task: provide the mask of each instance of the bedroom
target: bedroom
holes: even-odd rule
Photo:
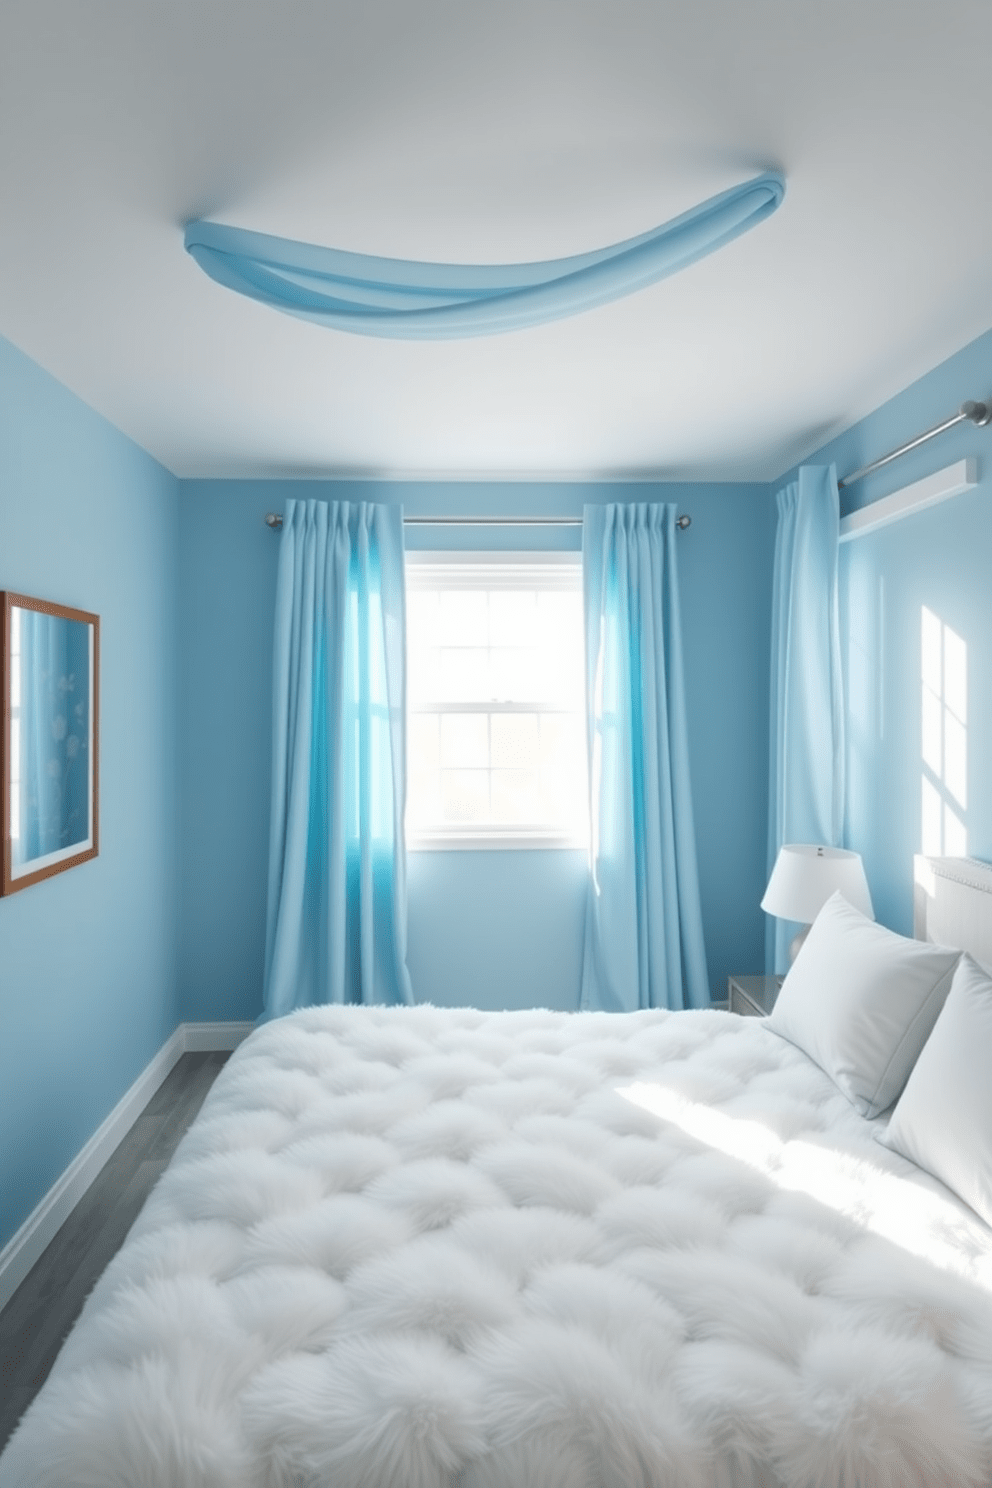
[[[302,476],[422,512],[576,514],[586,500],[675,499],[694,519],[679,552],[698,853],[711,990],[763,965],[767,816],[769,632],[776,493],[801,459],[853,470],[989,393],[988,207],[966,142],[986,137],[985,11],[880,6],[871,22],[846,5],[836,26],[789,37],[784,6],[766,5],[749,36],[728,36],[706,65],[721,6],[703,6],[681,34],[699,104],[669,75],[595,89],[599,36],[593,10],[568,42],[575,91],[548,90],[560,41],[550,7],[526,67],[506,34],[494,56],[513,81],[521,127],[503,147],[485,127],[486,90],[477,102],[476,175],[441,137],[481,74],[467,71],[445,92],[446,58],[421,49],[412,82],[399,55],[376,95],[377,121],[348,93],[334,127],[365,135],[325,179],[353,214],[310,218],[298,199],[318,121],[290,69],[278,87],[288,129],[268,135],[244,89],[265,80],[246,33],[224,91],[209,60],[224,36],[200,37],[170,63],[185,78],[182,100],[156,88],[120,7],[99,10],[119,46],[72,28],[66,6],[5,6],[2,297],[0,360],[0,586],[81,605],[103,617],[102,852],[95,862],[0,903],[2,1245],[15,1235],[179,1024],[247,1024],[258,1014],[264,933],[272,601],[278,540],[262,524]],[[510,398],[514,361],[484,372],[495,341],[427,349],[450,406],[414,405],[435,444],[421,450],[393,393],[396,448],[354,454],[345,417],[320,436],[321,399],[293,405],[256,361],[298,355],[318,388],[339,337],[225,296],[182,256],[180,220],[195,213],[338,245],[424,258],[542,258],[614,241],[773,165],[783,168],[790,192],[778,216],[687,275],[546,331],[521,333],[543,378]],[[978,458],[980,484],[948,503],[845,547],[841,562],[851,647],[849,844],[862,852],[880,923],[911,933],[912,857],[920,843],[919,624],[925,606],[968,644],[969,855],[992,860],[992,684],[987,431],[963,426],[854,488],[867,503],[962,458]],[[410,854],[410,970],[418,995],[457,1006],[469,981],[480,1006],[570,1006],[581,956],[584,857],[577,852]],[[264,428],[232,371],[252,337],[258,381],[282,411],[270,450],[237,455]],[[817,277],[775,298],[772,237],[780,228]],[[358,386],[367,389],[381,361],[379,344],[348,337]],[[418,366],[424,347],[389,347],[393,377]],[[108,251],[101,222],[113,220],[136,261]],[[638,330],[648,301],[662,361]],[[492,412],[462,391],[475,371]],[[225,330],[198,340],[200,309]],[[602,350],[615,335],[632,370]],[[650,25],[643,9],[630,8],[632,34]],[[757,276],[752,306],[741,291],[743,273]],[[493,453],[516,430],[512,460]],[[603,207],[587,206],[589,170]],[[170,399],[186,413],[169,431]],[[62,40],[42,43],[43,19]],[[636,377],[648,391],[625,403]]]

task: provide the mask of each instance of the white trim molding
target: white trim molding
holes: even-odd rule
[[[840,521],[839,541],[843,543],[865,535],[869,532],[898,520],[915,512],[940,503],[975,487],[978,483],[977,460],[971,457],[959,461],[895,492],[854,511]]]
[[[0,1307],[1,1311],[81,1199],[184,1053],[234,1050],[255,1027],[251,1022],[185,1023],[180,1024],[6,1245],[0,1251]]]
[[[206,1052],[233,1051],[253,1030],[256,1025],[252,1022],[203,1022],[181,1024],[184,1034],[184,1043],[183,1052]]]

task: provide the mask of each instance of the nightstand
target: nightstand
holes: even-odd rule
[[[749,975],[728,977],[728,1007],[729,1011],[747,1016],[766,1016],[773,1008],[784,978],[780,976]]]

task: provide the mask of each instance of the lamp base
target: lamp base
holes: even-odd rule
[[[811,923],[803,926],[789,944],[789,962],[790,968],[794,963],[808,935],[811,928]]]

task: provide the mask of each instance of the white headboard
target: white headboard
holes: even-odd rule
[[[933,857],[919,855],[914,858],[914,937],[966,950],[985,967],[992,969],[992,867],[971,858]]]

